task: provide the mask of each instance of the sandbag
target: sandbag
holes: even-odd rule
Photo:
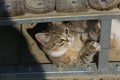
[[[31,13],[36,13],[37,14],[42,13],[46,13],[51,12],[55,10],[55,0],[25,0],[25,4],[26,12]]]
[[[24,0],[0,0],[0,17],[8,16],[6,17],[11,16],[16,16],[23,15],[25,13],[24,8]]]
[[[88,7],[87,0],[56,0],[56,11],[59,12],[69,12],[67,13],[72,12],[70,13],[79,12],[88,11]]]
[[[88,0],[88,3],[91,8],[98,10],[103,10],[101,11],[106,10],[110,10],[118,6],[118,4],[120,0]]]

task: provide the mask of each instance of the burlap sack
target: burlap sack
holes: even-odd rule
[[[98,10],[110,10],[118,6],[118,4],[120,0],[88,0],[88,3],[91,8]]]
[[[56,0],[56,11],[59,12],[69,12],[67,13],[72,12],[70,13],[79,12],[88,11],[88,7],[87,0]]]
[[[0,0],[0,17],[7,16],[7,17],[10,16],[14,16],[23,15],[25,11],[24,10],[24,3],[23,5],[24,1],[25,0]]]
[[[25,4],[26,12],[33,13],[38,13],[36,14],[43,13],[47,13],[55,10],[55,0],[25,0]]]

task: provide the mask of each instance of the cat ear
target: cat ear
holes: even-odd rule
[[[48,33],[37,33],[35,36],[35,37],[39,43],[45,46],[45,43],[48,42]]]
[[[64,23],[60,22],[52,22],[48,24],[51,26],[56,26]]]

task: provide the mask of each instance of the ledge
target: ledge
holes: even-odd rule
[[[120,18],[120,10],[116,8],[117,9],[115,9],[108,11],[102,11],[90,10],[87,12],[71,13],[59,13],[53,12],[45,14],[28,14],[28,13],[22,16],[10,17],[0,17],[0,25],[4,25],[17,24],[33,23],[40,23],[44,22],[59,21],[78,20],[87,20],[102,19],[116,19]]]

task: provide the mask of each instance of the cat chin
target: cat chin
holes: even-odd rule
[[[68,49],[64,48],[62,49],[61,49],[57,51],[52,52],[50,55],[54,57],[60,57],[64,55]]]
[[[48,50],[44,48],[44,50],[47,54],[49,56],[56,57],[60,57],[64,55],[65,55],[65,54],[69,48],[67,47],[68,48],[64,47],[60,47],[62,48],[59,48],[59,50],[55,51]]]

